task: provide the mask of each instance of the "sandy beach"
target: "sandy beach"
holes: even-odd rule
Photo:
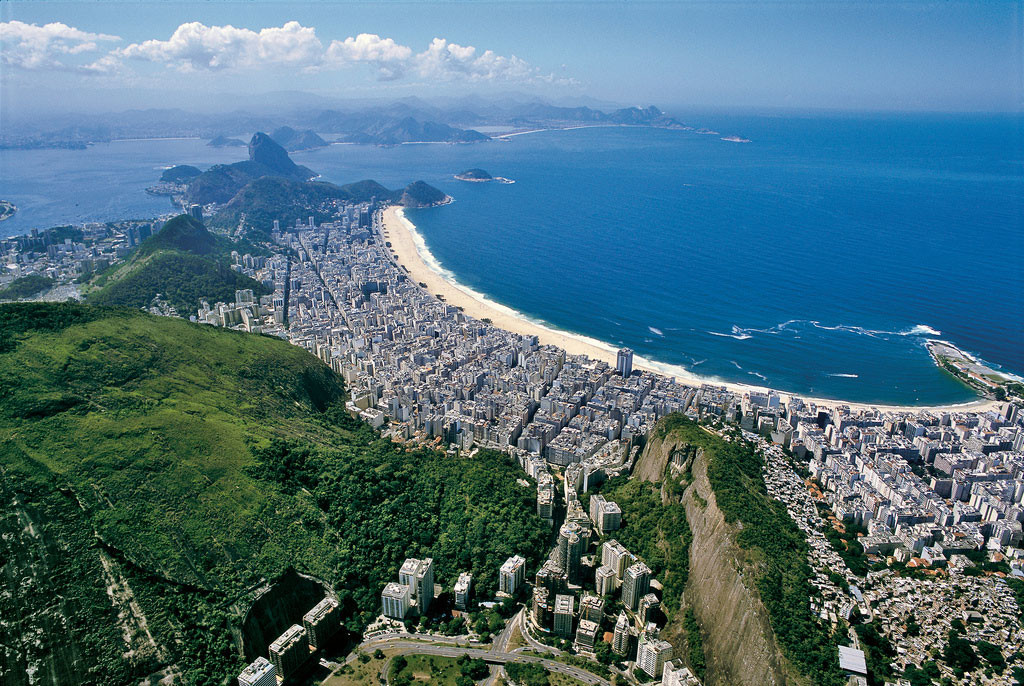
[[[570,354],[583,355],[615,365],[617,348],[598,340],[557,330],[529,320],[514,310],[495,302],[447,278],[429,265],[427,261],[436,263],[414,226],[404,215],[403,208],[392,205],[383,211],[382,228],[384,239],[390,243],[392,256],[414,281],[424,285],[429,292],[442,297],[445,302],[460,308],[468,315],[481,320],[486,319],[499,328],[526,336],[536,336],[541,343],[560,347]],[[633,367],[674,378],[681,383],[697,386],[706,383],[722,386],[740,394],[752,390],[767,390],[762,386],[734,383],[694,375],[680,366],[660,364],[635,355]],[[814,398],[800,395],[805,401],[827,406],[847,405],[852,409],[874,408],[893,411],[946,410],[953,409],[983,411],[999,405],[996,401],[984,399],[965,404],[946,406],[901,406],[857,403],[834,399]],[[784,400],[794,394],[778,391]]]

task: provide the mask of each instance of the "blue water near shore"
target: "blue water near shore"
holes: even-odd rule
[[[698,123],[753,142],[736,144],[708,134],[638,128],[598,128],[522,135],[508,141],[467,146],[417,145],[382,148],[341,145],[293,156],[337,184],[371,177],[393,188],[421,178],[455,197],[453,205],[407,212],[436,258],[459,282],[549,326],[634,348],[641,356],[710,377],[853,401],[906,404],[944,404],[971,400],[975,395],[935,367],[923,344],[927,337],[943,338],[1009,371],[1024,371],[1024,150],[1020,116],[750,116],[707,114]],[[211,150],[192,140],[109,144],[114,157],[95,146],[87,151],[7,151],[0,153],[4,197],[23,207],[24,214],[0,225],[0,234],[20,233],[31,221],[40,226],[74,221],[160,213],[170,208],[165,198],[146,198],[140,190],[155,181],[158,166],[185,161],[200,166],[242,158],[244,150]],[[475,166],[516,180],[512,185],[459,183],[451,174]],[[41,155],[47,158],[56,187],[40,185]],[[10,177],[14,155],[29,182]],[[79,192],[60,183],[69,172],[81,183]]]

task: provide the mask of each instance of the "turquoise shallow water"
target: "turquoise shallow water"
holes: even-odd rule
[[[769,385],[789,391],[866,402],[937,404],[970,400],[972,393],[934,367],[922,343],[929,336],[943,338],[1013,372],[1024,370],[1024,149],[1020,116],[767,117],[713,115],[700,122],[721,132],[750,138],[752,143],[733,143],[692,133],[647,129],[603,128],[523,135],[504,142],[466,146],[409,145],[386,149],[339,145],[293,157],[337,183],[371,177],[393,188],[421,178],[454,196],[453,205],[407,213],[442,266],[468,286],[535,319],[563,329],[633,348],[646,357],[720,379]],[[241,158],[240,150],[215,151],[191,141],[155,141],[97,146],[87,151],[11,151],[0,153],[6,199],[34,198],[14,227],[0,223],[0,232],[17,233],[32,220],[48,224],[166,210],[166,200],[145,198],[140,191],[160,173],[154,167],[177,162],[204,164]],[[513,185],[459,183],[451,175],[472,166],[517,180]],[[77,190],[44,185],[41,157],[79,180]],[[24,176],[8,186],[12,154]],[[87,197],[92,181],[110,197]]]

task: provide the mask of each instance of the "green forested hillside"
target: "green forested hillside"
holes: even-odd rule
[[[315,357],[280,340],[147,315],[137,311],[66,304],[0,305],[0,577],[8,592],[0,596],[0,664],[5,684],[27,684],[30,668],[56,684],[125,684],[162,669],[176,673],[183,684],[221,684],[242,665],[236,634],[254,585],[294,567],[334,585],[343,601],[347,624],[354,629],[377,612],[380,589],[406,555],[434,555],[441,584],[460,569],[471,569],[484,587],[492,585],[496,565],[514,551],[537,561],[547,536],[532,507],[532,489],[515,483],[520,474],[502,455],[484,452],[469,460],[425,450],[405,451],[343,413],[344,388],[339,378]]]
[[[144,241],[125,263],[115,267],[94,278],[91,285],[96,289],[86,293],[91,304],[137,307],[147,307],[157,294],[186,316],[195,311],[201,300],[232,302],[238,289],[250,289],[258,296],[269,292],[260,283],[231,269],[228,256],[233,248],[242,249],[223,238],[211,234],[202,223],[187,215],[180,215],[166,222],[161,230]]]
[[[139,268],[133,270],[88,296],[89,303],[100,305],[113,305],[135,307],[147,307],[157,294],[176,308],[181,315],[195,314],[201,300],[205,299],[212,303],[219,302],[234,302],[235,290],[250,289],[258,296],[269,292],[258,282],[232,270],[222,262],[201,256],[178,252],[161,252],[138,264]]]
[[[8,299],[12,300],[34,296],[52,287],[54,283],[53,279],[37,274],[32,274],[27,276],[19,277],[5,287],[0,288],[0,299]]]

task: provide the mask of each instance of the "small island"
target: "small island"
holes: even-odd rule
[[[514,180],[503,177],[495,177],[491,175],[485,170],[477,168],[473,168],[454,175],[457,180],[479,183],[493,181],[508,184],[514,183]]]
[[[219,135],[211,139],[207,144],[207,146],[214,147],[243,147],[247,145],[244,141],[237,139],[227,137],[223,135]]]
[[[12,202],[0,200],[0,221],[8,219],[14,215],[17,211],[17,207]]]

